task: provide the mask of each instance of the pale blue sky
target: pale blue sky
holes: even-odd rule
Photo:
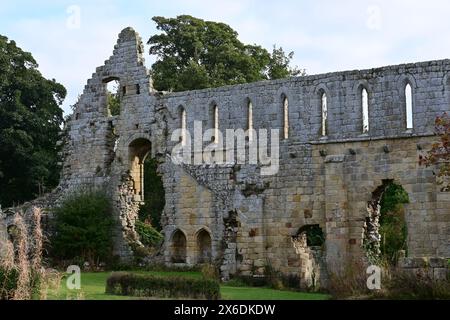
[[[128,1],[82,0],[60,1],[44,0],[40,1],[2,0],[0,6],[0,34],[15,40],[24,50],[32,52],[39,64],[43,74],[64,84],[68,90],[68,97],[64,105],[65,112],[69,111],[69,105],[75,103],[87,80],[99,65],[110,56],[118,34],[124,27],[131,26],[139,32],[145,42],[156,31],[151,17],[157,15],[171,17],[181,14],[188,14],[205,19],[228,23],[239,32],[241,41],[260,44],[269,49],[275,44],[280,45],[287,51],[295,51],[294,64],[307,69],[307,74],[376,67],[386,65],[446,58],[450,58],[450,41],[446,41],[450,34],[450,1],[444,0],[372,0],[296,0],[263,1],[249,0],[204,0]],[[71,17],[67,10],[73,4],[81,9],[79,28],[67,27]],[[148,67],[153,62],[147,51],[146,58]]]

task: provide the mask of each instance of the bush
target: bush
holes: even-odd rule
[[[140,238],[140,240],[145,246],[154,247],[158,246],[162,241],[163,240],[163,236],[154,228],[149,224],[145,224],[147,223],[137,220],[135,225],[136,231],[138,234]]]
[[[94,191],[82,190],[71,195],[58,207],[54,210],[55,218],[55,233],[52,239],[52,254],[60,259],[72,259],[76,257],[80,257],[85,261],[89,261],[93,266],[100,260],[107,259],[110,257],[112,248],[112,229],[113,223],[111,202],[105,193],[101,191]]]
[[[106,290],[106,294],[144,297],[171,298],[186,298],[199,299],[218,300],[220,297],[220,287],[218,281],[204,279],[200,279],[177,277],[161,277],[145,275],[140,275],[129,273],[123,273],[114,273],[107,279]]]
[[[401,300],[399,299],[414,300],[450,300],[450,279],[446,280],[435,280],[430,276],[425,274],[402,271],[394,274],[388,283],[384,298]]]

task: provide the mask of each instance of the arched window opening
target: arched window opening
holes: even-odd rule
[[[363,133],[368,133],[369,131],[369,97],[366,88],[363,88],[362,91],[361,95],[362,109],[362,115],[363,125],[362,129]]]
[[[144,164],[147,157],[151,150],[151,142],[144,138],[140,138],[133,141],[129,146],[130,168],[130,174],[133,182],[134,188],[134,192],[136,196],[135,201],[144,201]]]
[[[204,229],[203,229],[198,233],[197,238],[197,250],[198,252],[197,263],[201,264],[204,263],[210,263],[212,259],[211,246],[212,245],[210,233]]]
[[[187,115],[186,111],[184,107],[181,107],[180,112],[180,122],[181,120],[180,127],[182,132],[181,133],[181,142],[184,147],[186,145],[187,137],[186,138],[187,132]]]
[[[253,106],[251,101],[249,99],[248,104],[248,124],[249,140],[252,141],[253,139]]]
[[[327,123],[328,121],[328,107],[327,96],[325,92],[323,92],[321,96],[321,112],[322,124],[322,128],[321,133],[323,137],[326,137],[328,133]]]
[[[406,128],[409,129],[413,129],[413,105],[412,88],[410,84],[411,83],[407,83],[405,89],[405,94],[406,114]]]
[[[186,263],[186,237],[182,231],[178,229],[174,233],[172,237],[171,246],[171,262],[174,263]]]
[[[284,129],[284,139],[288,139],[289,137],[289,102],[287,97],[285,95],[283,98],[283,109],[284,121],[283,125]]]
[[[214,131],[214,143],[219,143],[218,138],[219,140],[219,110],[217,105],[214,105],[213,110],[213,119],[214,127],[213,125]]]
[[[377,257],[389,262],[395,264],[402,251],[406,253],[407,247],[407,230],[405,205],[409,202],[409,195],[403,187],[392,180],[383,180],[383,182],[372,194],[372,198],[367,205],[367,215],[364,227],[363,247],[365,248],[368,257]]]

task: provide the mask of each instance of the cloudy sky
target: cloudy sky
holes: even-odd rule
[[[274,1],[240,0],[167,0],[163,1],[141,0],[130,1],[82,0],[59,1],[47,0],[36,1],[14,0],[0,0],[0,33],[16,41],[22,49],[32,52],[39,64],[41,72],[48,78],[54,78],[66,86],[69,93],[63,108],[68,112],[97,66],[101,65],[110,56],[118,34],[123,27],[131,26],[139,32],[145,43],[156,30],[150,17],[157,16],[174,17],[181,14],[189,14],[200,18],[228,23],[239,33],[242,42],[259,44],[269,49],[275,44],[295,53],[294,64],[306,69],[308,74],[375,67],[386,65],[446,58],[450,58],[450,25],[450,1],[444,0],[340,0],[282,0]],[[151,65],[153,58],[149,56],[147,51],[147,66]]]

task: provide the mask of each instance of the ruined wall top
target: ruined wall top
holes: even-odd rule
[[[165,105],[174,119],[168,123],[169,129],[175,129],[180,123],[180,108],[186,109],[188,130],[193,130],[194,120],[202,121],[207,129],[212,126],[213,106],[219,107],[219,127],[223,129],[248,129],[248,102],[253,103],[253,128],[283,128],[283,98],[287,98],[289,106],[289,143],[303,143],[308,142],[327,143],[339,140],[419,136],[433,134],[435,117],[450,109],[450,60],[432,61],[370,69],[330,73],[270,81],[175,93],[156,93],[152,87],[150,75],[144,64],[142,39],[132,28],[126,28],[120,34],[112,56],[100,67],[89,81],[77,105],[75,119],[94,119],[108,116],[106,105],[106,81],[113,79],[119,79],[122,90],[122,107],[120,119],[131,119],[138,109],[154,110],[155,106]],[[368,114],[370,129],[367,133],[363,131],[362,91],[364,88],[368,94]],[[407,127],[407,99],[405,89],[407,85],[411,86],[413,128]],[[325,93],[327,100],[327,134],[322,137],[322,98]]]

